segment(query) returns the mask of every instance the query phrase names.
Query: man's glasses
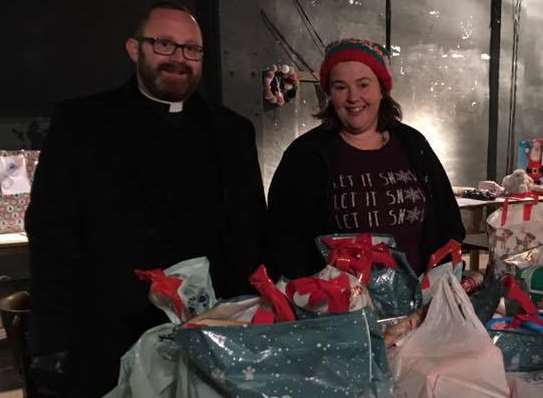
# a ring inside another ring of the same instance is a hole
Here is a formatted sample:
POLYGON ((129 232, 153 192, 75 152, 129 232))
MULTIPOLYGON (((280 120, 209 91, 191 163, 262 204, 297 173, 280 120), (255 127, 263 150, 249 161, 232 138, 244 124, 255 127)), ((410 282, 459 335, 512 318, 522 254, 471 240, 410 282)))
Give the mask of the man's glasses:
POLYGON ((154 52, 159 55, 167 55, 165 56, 173 55, 179 47, 182 51, 183 55, 185 59, 195 61, 200 61, 203 57, 203 48, 200 46, 192 44, 179 44, 175 42, 168 39, 160 38, 145 37, 141 37, 136 39, 140 42, 147 42, 151 44, 154 52))

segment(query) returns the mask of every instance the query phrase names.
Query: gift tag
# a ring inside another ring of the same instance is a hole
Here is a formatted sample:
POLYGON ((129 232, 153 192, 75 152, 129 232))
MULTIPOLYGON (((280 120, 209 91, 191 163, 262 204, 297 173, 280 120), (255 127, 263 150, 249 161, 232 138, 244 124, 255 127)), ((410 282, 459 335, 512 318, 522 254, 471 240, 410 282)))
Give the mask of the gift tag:
POLYGON ((0 187, 3 195, 12 195, 30 192, 31 185, 27 174, 25 157, 22 155, 0 157, 0 187))

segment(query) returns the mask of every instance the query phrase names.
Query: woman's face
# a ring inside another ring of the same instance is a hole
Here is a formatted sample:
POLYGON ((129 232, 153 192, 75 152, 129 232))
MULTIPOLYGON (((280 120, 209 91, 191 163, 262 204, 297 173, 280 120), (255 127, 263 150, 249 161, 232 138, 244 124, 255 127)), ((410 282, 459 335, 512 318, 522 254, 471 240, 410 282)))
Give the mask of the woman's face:
POLYGON ((352 61, 337 63, 332 69, 330 75, 330 99, 334 109, 342 124, 346 132, 353 134, 359 134, 369 131, 375 131, 377 127, 379 107, 382 97, 381 87, 377 77, 370 67, 360 62, 352 61))

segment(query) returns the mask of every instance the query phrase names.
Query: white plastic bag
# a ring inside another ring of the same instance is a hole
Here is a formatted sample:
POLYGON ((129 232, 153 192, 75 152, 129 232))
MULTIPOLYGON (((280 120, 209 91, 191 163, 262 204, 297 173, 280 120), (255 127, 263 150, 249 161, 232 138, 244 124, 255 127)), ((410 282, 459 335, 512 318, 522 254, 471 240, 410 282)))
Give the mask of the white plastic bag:
POLYGON ((511 398, 539 398, 543 397, 543 371, 536 371, 534 372, 513 372, 507 373, 507 377, 511 390, 511 398))
POLYGON ((462 279, 463 266, 461 244, 454 240, 449 240, 447 243, 431 255, 428 263, 426 272, 419 277, 423 299, 423 304, 425 305, 429 303, 437 290, 437 287, 441 278, 448 272, 452 272, 459 281, 462 279), (446 263, 438 264, 449 255, 451 255, 451 261, 446 263))
POLYGON ((468 297, 455 277, 450 271, 439 281, 437 290, 431 302, 426 318, 419 328, 415 330, 389 352, 390 363, 396 385, 396 396, 414 398, 439 398, 444 397, 479 398, 486 397, 501 398, 509 397, 509 389, 507 384, 502 355, 499 349, 493 345, 488 334, 476 315, 468 297))

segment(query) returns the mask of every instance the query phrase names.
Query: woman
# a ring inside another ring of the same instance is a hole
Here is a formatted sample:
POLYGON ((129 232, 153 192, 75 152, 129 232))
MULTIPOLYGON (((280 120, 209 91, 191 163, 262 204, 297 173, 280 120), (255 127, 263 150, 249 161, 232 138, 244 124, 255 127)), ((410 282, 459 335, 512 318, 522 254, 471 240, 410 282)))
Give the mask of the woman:
POLYGON ((429 255, 450 239, 462 241, 465 234, 457 204, 448 178, 440 162, 421 133, 401 122, 401 107, 390 96, 392 82, 386 49, 366 40, 346 39, 328 45, 320 71, 320 84, 328 96, 328 103, 317 116, 323 120, 322 124, 296 139, 286 150, 272 180, 268 197, 270 255, 268 262, 274 276, 282 274, 291 278, 317 273, 324 264, 315 246, 314 238, 321 234, 367 232, 392 234, 418 275, 424 271, 429 255))

